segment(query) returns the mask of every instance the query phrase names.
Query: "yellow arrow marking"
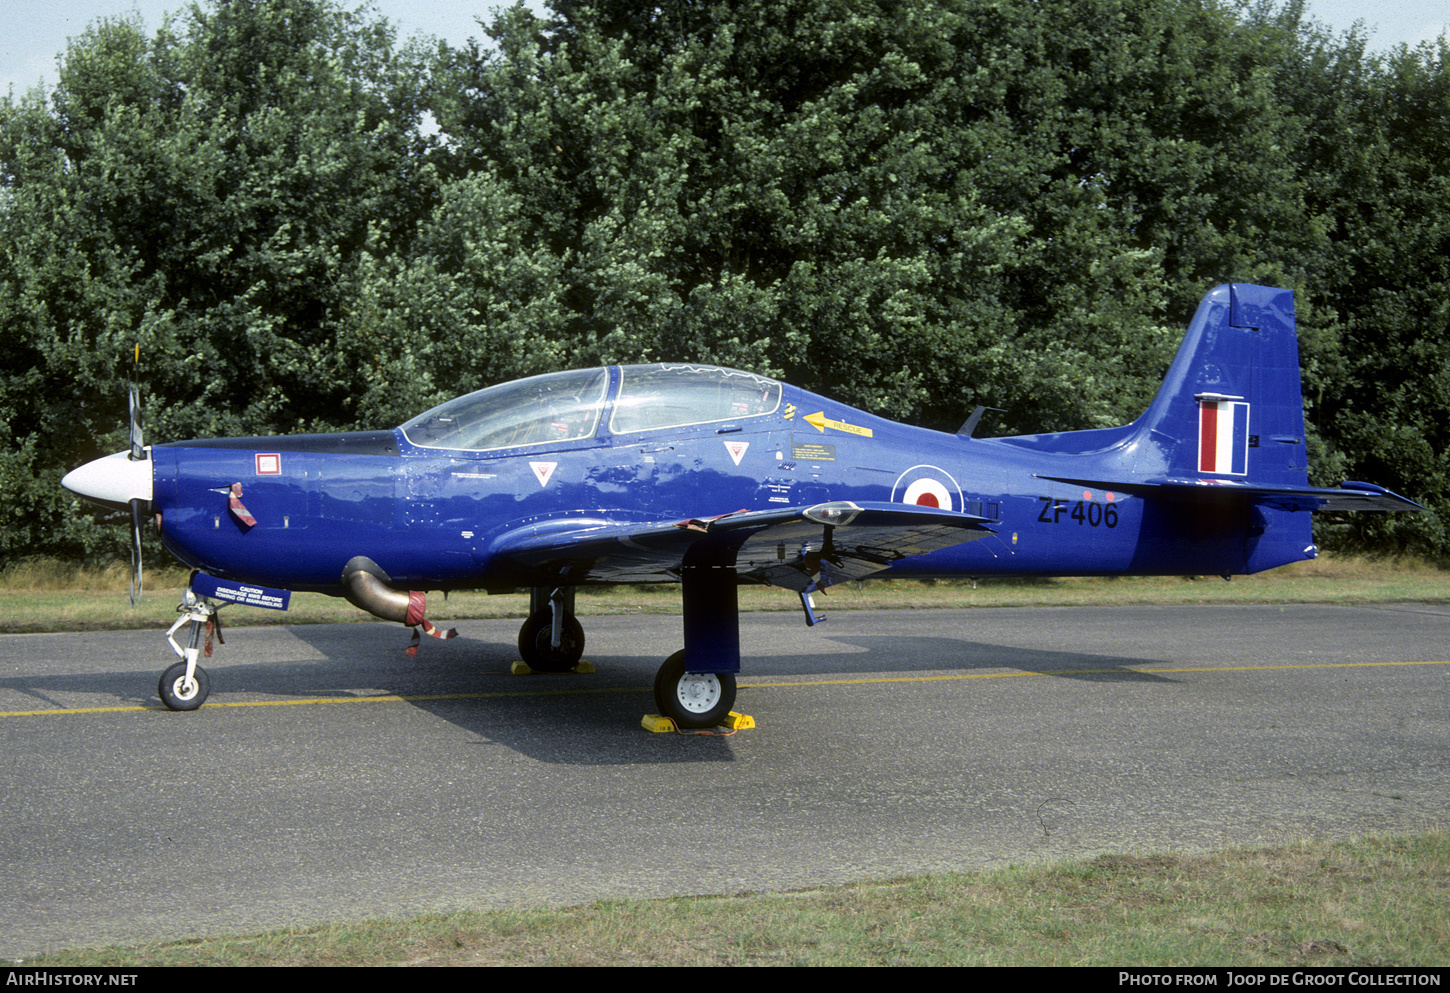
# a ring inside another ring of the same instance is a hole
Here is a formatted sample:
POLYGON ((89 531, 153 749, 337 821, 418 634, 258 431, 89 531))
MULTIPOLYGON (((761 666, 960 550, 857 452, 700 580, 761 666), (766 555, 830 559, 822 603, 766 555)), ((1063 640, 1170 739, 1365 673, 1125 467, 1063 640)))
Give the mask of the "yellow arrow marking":
POLYGON ((872 430, 868 428, 826 418, 822 411, 811 415, 806 415, 803 419, 823 433, 827 427, 853 434, 869 438, 873 436, 872 430))

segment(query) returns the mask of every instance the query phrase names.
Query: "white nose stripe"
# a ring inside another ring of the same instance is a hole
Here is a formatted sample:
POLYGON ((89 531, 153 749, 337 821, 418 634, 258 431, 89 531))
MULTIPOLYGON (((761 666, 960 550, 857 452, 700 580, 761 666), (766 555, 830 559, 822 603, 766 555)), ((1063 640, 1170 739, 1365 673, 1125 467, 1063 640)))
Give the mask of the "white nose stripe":
POLYGON ((65 488, 88 499, 103 503, 125 505, 135 499, 151 501, 153 493, 153 461, 130 461, 127 452, 121 452, 88 463, 68 473, 61 481, 65 488))

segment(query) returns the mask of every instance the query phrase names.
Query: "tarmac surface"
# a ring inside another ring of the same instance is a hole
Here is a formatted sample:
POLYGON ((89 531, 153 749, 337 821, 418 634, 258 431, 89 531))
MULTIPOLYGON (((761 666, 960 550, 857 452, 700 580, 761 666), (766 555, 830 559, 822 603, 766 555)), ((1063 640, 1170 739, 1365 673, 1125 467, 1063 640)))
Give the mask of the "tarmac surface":
POLYGON ((653 734, 640 729, 656 667, 680 642, 680 619, 670 616, 582 617, 595 674, 511 676, 518 620, 459 622, 455 641, 425 640, 416 660, 403 654, 408 632, 395 624, 227 628, 227 644, 206 661, 212 696, 193 714, 161 710, 154 686, 172 656, 159 631, 0 636, 0 957, 13 959, 47 949, 261 931, 297 924, 488 907, 577 904, 598 899, 790 889, 895 875, 1124 852, 1175 851, 1426 830, 1450 820, 1450 605, 1395 604, 1375 606, 1235 606, 839 611, 813 630, 790 612, 742 615, 744 664, 737 707, 759 723, 728 738, 653 734))

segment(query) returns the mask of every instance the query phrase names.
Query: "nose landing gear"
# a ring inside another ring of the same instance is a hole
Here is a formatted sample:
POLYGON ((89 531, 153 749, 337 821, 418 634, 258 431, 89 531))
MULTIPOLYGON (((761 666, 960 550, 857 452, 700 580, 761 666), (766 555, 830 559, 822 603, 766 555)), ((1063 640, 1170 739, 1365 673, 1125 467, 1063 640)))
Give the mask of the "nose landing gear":
POLYGON ((164 705, 173 710, 190 711, 200 707, 209 694, 209 679, 204 669, 196 663, 203 650, 210 655, 210 639, 213 631, 221 643, 218 608, 188 588, 178 609, 181 615, 167 632, 167 641, 181 661, 172 665, 162 674, 158 686, 158 693, 164 705), (174 635, 183 625, 190 623, 187 646, 184 650, 176 641, 174 635))

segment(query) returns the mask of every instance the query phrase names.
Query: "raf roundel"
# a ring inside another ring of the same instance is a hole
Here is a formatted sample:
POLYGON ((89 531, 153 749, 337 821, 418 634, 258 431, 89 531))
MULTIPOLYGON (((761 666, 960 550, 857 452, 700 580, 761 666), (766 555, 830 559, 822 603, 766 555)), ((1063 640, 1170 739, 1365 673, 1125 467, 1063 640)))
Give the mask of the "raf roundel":
POLYGON ((959 485, 951 475, 938 467, 927 465, 916 465, 901 474, 893 486, 892 501, 960 512, 964 505, 959 485))
POLYGON ((952 508, 951 495, 943 484, 937 480, 929 477, 919 479, 909 485, 903 494, 903 502, 911 504, 936 508, 952 508))

